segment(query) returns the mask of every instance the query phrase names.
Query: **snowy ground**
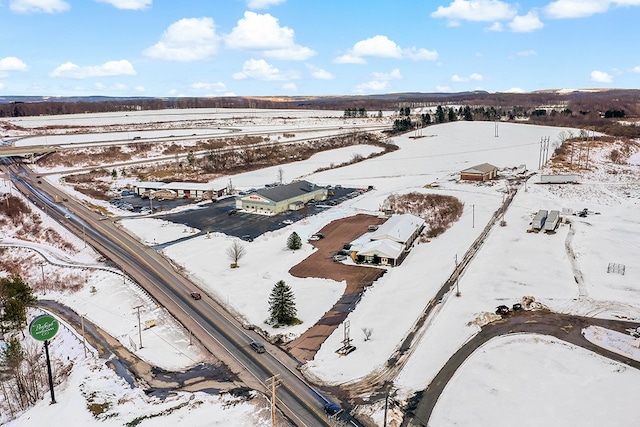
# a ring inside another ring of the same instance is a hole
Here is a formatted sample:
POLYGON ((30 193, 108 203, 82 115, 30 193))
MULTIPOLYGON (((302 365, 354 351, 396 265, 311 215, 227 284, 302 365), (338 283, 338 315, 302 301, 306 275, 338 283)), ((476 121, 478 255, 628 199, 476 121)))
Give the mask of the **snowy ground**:
MULTIPOLYGON (((363 212, 375 214, 388 194, 416 191, 431 191, 455 196, 465 203, 464 215, 452 228, 428 243, 419 244, 399 268, 391 269, 364 294, 361 302, 349 318, 356 351, 345 358, 334 353, 341 345, 343 329, 338 328, 304 370, 329 384, 353 382, 381 368, 454 267, 456 256, 461 258, 503 200, 504 180, 488 187, 456 182, 457 171, 486 161, 504 169, 526 164, 530 170, 538 167, 540 139, 548 136, 554 144, 562 128, 501 123, 497 139, 494 123, 458 122, 426 128, 424 138, 394 137, 401 150, 343 168, 313 174, 320 164, 350 160, 354 147, 317 155, 306 161, 284 166, 286 181, 303 177, 311 182, 358 187, 373 185, 376 189, 317 215, 245 243, 247 253, 237 270, 208 262, 213 257, 222 257, 232 238, 224 235, 203 236, 168 246, 164 253, 179 264, 189 267, 189 274, 196 283, 245 320, 266 330, 293 338, 315 323, 340 295, 345 284, 322 279, 292 278, 287 270, 312 252, 310 244, 295 252, 285 250, 287 238, 293 230, 305 238, 335 219, 363 212), (302 325, 275 331, 263 323, 267 315, 267 297, 274 283, 282 279, 293 288, 302 325), (361 328, 373 329, 371 340, 365 342, 361 328), (424 185, 438 183, 437 189, 424 189, 424 185)), ((401 400, 426 386, 448 357, 478 330, 477 323, 500 304, 511 304, 528 295, 554 310, 569 313, 640 320, 640 275, 636 261, 640 255, 640 222, 636 213, 640 202, 638 155, 625 177, 607 175, 604 155, 601 166, 583 175, 579 185, 541 186, 537 174, 519 191, 505 217, 508 226, 494 228, 484 246, 460 280, 461 298, 448 295, 427 323, 429 327, 394 385, 401 400), (587 218, 567 217, 572 225, 562 224, 554 235, 525 233, 537 209, 586 208, 592 212, 587 218), (626 275, 606 273, 609 262, 626 265, 626 275)), ((498 417, 524 415, 529 426, 560 419, 562 423, 587 426, 609 424, 586 409, 595 406, 584 389, 585 371, 594 377, 593 386, 608 392, 591 394, 606 397, 605 408, 623 401, 615 418, 620 426, 633 417, 629 390, 637 383, 637 371, 544 337, 523 335, 491 341, 473 356, 458 373, 434 411, 433 425, 484 426, 498 417), (559 394, 575 396, 566 407, 555 406, 551 388, 559 394), (532 381, 544 376, 564 379, 543 384, 532 381), (526 391, 511 392, 524 382, 526 391), (481 418, 465 418, 477 412, 481 418)), ((160 317, 135 287, 122 286, 119 316, 111 316, 88 304, 95 299, 87 290, 62 297, 62 302, 78 307, 99 322, 123 323, 111 332, 121 338, 132 334, 133 307, 144 300, 148 317, 160 317)), ((203 355, 186 355, 183 332, 166 320, 167 327, 155 331, 173 344, 168 360, 158 360, 159 343, 144 335, 145 347, 139 355, 157 364, 178 362, 186 366, 203 355), (165 331, 182 336, 167 337, 165 331)), ((184 236, 183 226, 173 226, 163 220, 130 219, 122 223, 145 242, 167 242, 184 236)), ((238 188, 258 187, 276 179, 277 167, 230 177, 238 188)), ((100 278, 109 273, 98 273, 89 282, 99 288, 115 286, 121 280, 100 278)), ((47 404, 26 413, 33 419, 48 417, 47 404)), ((612 341, 607 333, 589 334, 606 348, 612 341)), ((246 421, 246 412, 238 414, 237 426, 246 421)))

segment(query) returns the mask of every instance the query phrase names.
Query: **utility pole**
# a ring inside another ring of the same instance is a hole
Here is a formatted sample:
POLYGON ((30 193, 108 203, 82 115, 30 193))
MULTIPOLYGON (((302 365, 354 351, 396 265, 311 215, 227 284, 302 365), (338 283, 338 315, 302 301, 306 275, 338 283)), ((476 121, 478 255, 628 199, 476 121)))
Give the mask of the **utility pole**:
POLYGON ((43 289, 43 292, 46 296, 46 287, 44 273, 44 263, 40 263, 41 271, 41 277, 43 289))
POLYGON ((84 315, 81 315, 81 319, 82 337, 83 341, 84 353, 85 359, 87 356, 87 351, 85 335, 84 319, 84 315))
POLYGON ((472 208, 472 228, 475 228, 475 206, 473 203, 472 208))
POLYGON ((455 271, 456 277, 456 296, 461 296, 461 294, 459 290, 459 275, 458 266, 457 253, 455 256, 455 267, 456 273, 455 271))
POLYGON ((277 374, 267 379, 267 382, 270 388, 271 392, 271 409, 272 423, 272 427, 276 427, 276 388, 280 382, 279 378, 279 374, 277 374))
POLYGON ((140 309, 142 306, 143 305, 139 305, 133 308, 137 310, 138 325, 139 331, 139 348, 142 349, 143 347, 142 343, 141 326, 140 313, 140 309))
POLYGON ((385 395, 384 417, 383 420, 383 427, 387 427, 387 422, 388 406, 389 394, 390 384, 387 384, 385 395))

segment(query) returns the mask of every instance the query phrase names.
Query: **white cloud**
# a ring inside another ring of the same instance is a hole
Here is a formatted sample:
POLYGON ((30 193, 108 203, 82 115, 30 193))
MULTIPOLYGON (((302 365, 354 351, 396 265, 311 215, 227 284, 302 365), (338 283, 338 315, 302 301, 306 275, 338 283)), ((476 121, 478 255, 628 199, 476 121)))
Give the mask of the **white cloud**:
POLYGON ((97 2, 106 3, 110 4, 119 9, 132 10, 142 10, 146 9, 151 6, 153 0, 96 0, 97 2))
POLYGON ((297 85, 294 83, 287 83, 282 86, 282 88, 283 90, 291 92, 297 91, 297 85))
POLYGON ((259 14, 250 11, 246 11, 243 18, 239 20, 231 33, 224 36, 226 46, 233 49, 256 50, 262 50, 265 56, 276 59, 289 60, 305 60, 315 55, 317 53, 309 48, 297 45, 294 43, 295 33, 290 27, 280 27, 278 19, 268 14, 259 14))
POLYGON ((226 90, 226 85, 221 82, 209 83, 211 82, 197 82, 190 85, 190 89, 195 92, 210 92, 221 93, 226 90))
POLYGON ((563 18, 572 18, 587 17, 597 13, 603 13, 607 11, 611 2, 608 0, 557 0, 548 4, 544 9, 546 15, 552 18, 560 19, 563 18))
POLYGON ((134 87, 134 90, 138 93, 144 93, 146 91, 145 87, 141 86, 138 86, 134 87))
POLYGON ((524 93, 526 92, 522 89, 518 87, 514 87, 504 91, 507 93, 524 93))
POLYGON ((455 74, 451 77, 451 81, 454 82, 460 82, 479 81, 483 81, 483 76, 477 73, 473 73, 468 76, 465 77, 455 74))
POLYGON ((89 66, 81 67, 71 62, 67 62, 59 66, 49 74, 52 77, 56 77, 82 79, 86 78, 97 77, 127 75, 136 75, 136 72, 132 64, 126 60, 121 60, 119 61, 109 61, 101 65, 95 66, 89 66))
POLYGON ((285 2, 287 0, 247 0, 247 7, 251 9, 265 9, 275 5, 277 5, 285 2))
POLYGON ((402 51, 398 45, 387 37, 382 35, 378 35, 355 43, 351 51, 354 56, 363 57, 370 56, 392 58, 400 58, 402 51))
POLYGON ((334 58, 333 62, 341 64, 347 64, 345 63, 356 64, 364 64, 367 62, 364 58, 352 55, 353 54, 345 54, 334 58))
POLYGON ((4 83, 0 82, 0 90, 4 90, 6 87, 6 85, 4 83))
POLYGON ((142 54, 155 59, 161 59, 165 60, 186 62, 204 59, 212 57, 217 51, 220 38, 216 35, 214 22, 212 18, 204 17, 206 18, 185 18, 171 24, 163 34, 161 40, 154 45, 144 50, 142 54))
POLYGON ((636 66, 632 69, 632 72, 640 73, 640 65, 636 66))
POLYGON ((439 6, 437 10, 430 15, 434 18, 443 18, 447 19, 451 22, 463 21, 482 22, 487 22, 512 19, 516 14, 516 9, 508 3, 497 0, 455 0, 448 6, 439 6))
POLYGON ((0 71, 24 71, 28 70, 28 67, 23 61, 16 57, 6 57, 0 59, 0 71))
POLYGON ((250 79, 269 81, 288 80, 298 78, 297 73, 283 73, 262 59, 257 60, 252 58, 248 60, 243 64, 243 68, 241 72, 234 73, 232 77, 237 80, 250 79))
POLYGON ((283 60, 287 60, 302 61, 306 60, 310 58, 316 54, 316 52, 309 48, 301 46, 295 45, 290 48, 284 49, 266 50, 263 52, 264 56, 272 59, 283 60))
POLYGON ((311 64, 306 64, 307 67, 310 71, 313 78, 321 80, 331 80, 335 78, 335 76, 331 73, 325 70, 311 64))
POLYGON ((438 53, 435 51, 430 51, 423 48, 418 48, 412 47, 407 49, 403 49, 402 53, 403 57, 405 57, 413 61, 427 60, 432 61, 438 59, 438 53))
POLYGON ((281 27, 278 20, 269 14, 259 14, 249 11, 245 11, 244 18, 240 18, 230 34, 224 36, 227 47, 238 49, 275 49, 291 47, 294 43, 294 31, 287 27, 281 27))
POLYGON ((544 24, 540 20, 535 12, 530 12, 525 15, 521 16, 516 16, 509 24, 509 26, 513 32, 531 32, 543 28, 544 24))
POLYGON ((496 32, 500 32, 504 31, 504 27, 502 23, 498 22, 496 22, 491 25, 491 26, 487 28, 487 31, 496 32))
POLYGON ((406 58, 414 61, 425 60, 436 60, 438 57, 438 52, 426 50, 428 49, 414 47, 403 49, 385 35, 378 35, 356 42, 352 48, 345 54, 334 58, 334 62, 339 63, 346 63, 361 64, 366 63, 366 57, 376 57, 401 59, 406 58))
POLYGON ((610 7, 623 7, 640 6, 640 0, 555 0, 548 4, 544 9, 545 14, 551 18, 559 19, 568 18, 577 18, 588 17, 595 14, 607 12, 610 7))
POLYGON ((516 53, 516 56, 526 57, 530 56, 534 56, 538 54, 537 53, 535 50, 528 50, 524 51, 520 51, 516 53))
POLYGON ((613 80, 612 76, 607 73, 602 71, 595 70, 591 72, 591 79, 593 82, 602 83, 611 83, 613 80))
POLYGON ((371 92, 380 92, 388 90, 390 87, 390 81, 402 79, 402 76, 399 70, 397 68, 388 73, 376 72, 371 73, 369 80, 363 83, 357 85, 354 92, 358 93, 371 92))
POLYGON ((10 0, 9 7, 11 11, 19 13, 36 13, 40 12, 47 13, 56 13, 63 12, 70 9, 70 5, 64 0, 10 0))

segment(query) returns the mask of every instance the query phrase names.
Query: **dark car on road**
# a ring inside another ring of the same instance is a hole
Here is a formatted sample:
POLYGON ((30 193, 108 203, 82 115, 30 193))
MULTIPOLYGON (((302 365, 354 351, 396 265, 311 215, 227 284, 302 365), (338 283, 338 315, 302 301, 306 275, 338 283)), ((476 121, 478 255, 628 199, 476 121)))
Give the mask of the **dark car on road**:
POLYGON ((202 297, 200 293, 196 292, 191 292, 190 295, 193 299, 198 300, 200 300, 202 297))
POLYGON ((261 343, 256 341, 252 341, 250 344, 250 347, 255 351, 258 353, 263 353, 266 351, 264 345, 261 343))
POLYGON ((327 403, 324 405, 324 409, 327 414, 331 416, 338 414, 343 411, 342 410, 342 409, 338 404, 330 402, 331 403, 327 403))

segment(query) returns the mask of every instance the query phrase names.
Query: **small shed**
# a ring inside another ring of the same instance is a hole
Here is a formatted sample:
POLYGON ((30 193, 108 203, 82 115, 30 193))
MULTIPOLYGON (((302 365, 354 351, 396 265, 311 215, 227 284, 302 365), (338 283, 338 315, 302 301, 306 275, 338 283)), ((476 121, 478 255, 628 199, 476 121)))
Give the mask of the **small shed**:
POLYGON ((480 182, 488 181, 496 177, 497 177, 498 171, 497 167, 487 163, 483 163, 461 171, 460 174, 460 180, 482 181, 480 182))

